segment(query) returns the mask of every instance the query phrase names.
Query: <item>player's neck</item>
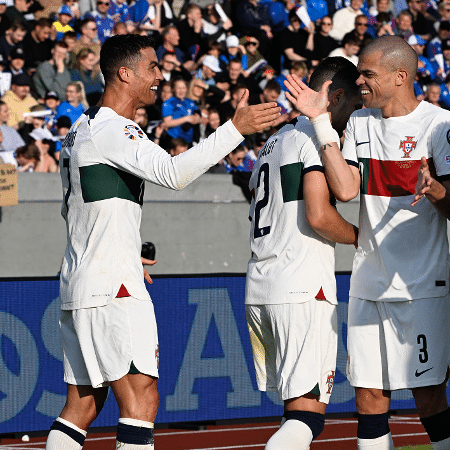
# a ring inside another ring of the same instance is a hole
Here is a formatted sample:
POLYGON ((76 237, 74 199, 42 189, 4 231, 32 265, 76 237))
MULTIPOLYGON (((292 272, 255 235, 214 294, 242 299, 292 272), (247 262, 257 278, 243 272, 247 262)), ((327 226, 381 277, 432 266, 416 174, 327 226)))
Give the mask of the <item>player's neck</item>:
POLYGON ((406 97, 402 99, 394 98, 392 100, 389 104, 382 108, 381 109, 382 114, 383 118, 398 117, 405 116, 411 113, 416 109, 420 102, 415 96, 411 97, 406 97))
POLYGON ((115 89, 111 88, 112 89, 106 89, 98 105, 98 106, 103 107, 107 107, 113 110, 119 115, 128 119, 133 120, 135 116, 135 113, 138 107, 129 96, 123 95, 115 89))

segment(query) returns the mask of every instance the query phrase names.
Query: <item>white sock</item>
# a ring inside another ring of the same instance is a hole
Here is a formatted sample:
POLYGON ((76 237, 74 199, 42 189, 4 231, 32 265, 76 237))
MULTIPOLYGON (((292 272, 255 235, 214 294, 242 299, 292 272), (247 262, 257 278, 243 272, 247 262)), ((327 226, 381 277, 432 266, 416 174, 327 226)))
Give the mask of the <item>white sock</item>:
POLYGON ((313 435, 311 430, 305 423, 298 420, 287 420, 274 435, 270 438, 265 447, 265 450, 307 450, 309 447, 313 439, 313 435))
POLYGON ((147 429, 147 431, 142 434, 149 436, 151 429, 151 442, 146 444, 134 444, 122 442, 120 440, 120 432, 118 432, 118 436, 116 442, 116 449, 125 450, 153 450, 154 448, 153 434, 154 424, 150 422, 143 421, 135 419, 125 418, 119 418, 119 428, 121 423, 122 424, 132 428, 128 428, 128 432, 136 436, 142 428, 147 429))
POLYGON ((363 439, 357 438, 357 442, 358 450, 394 450, 394 446, 391 433, 389 433, 380 437, 373 439, 363 439))
POLYGON ((450 450, 450 437, 438 442, 432 442, 431 444, 434 450, 450 450))
POLYGON ((47 439, 46 446, 46 450, 82 450, 82 445, 74 439, 74 437, 84 442, 87 432, 79 428, 75 425, 64 419, 58 417, 54 422, 59 422, 62 426, 63 430, 57 429, 51 429, 47 439))

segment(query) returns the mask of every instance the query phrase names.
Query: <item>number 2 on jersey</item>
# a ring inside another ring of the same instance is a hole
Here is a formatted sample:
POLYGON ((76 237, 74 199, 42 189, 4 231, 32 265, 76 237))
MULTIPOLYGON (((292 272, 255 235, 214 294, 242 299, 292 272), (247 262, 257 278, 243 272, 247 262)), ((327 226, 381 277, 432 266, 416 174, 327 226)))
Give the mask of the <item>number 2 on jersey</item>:
POLYGON ((255 212, 254 216, 255 220, 254 227, 254 239, 261 237, 270 233, 270 226, 266 226, 261 228, 259 227, 259 223, 261 211, 268 204, 269 196, 269 163, 265 163, 261 165, 258 175, 257 188, 259 188, 261 181, 262 175, 264 178, 263 182, 264 184, 264 194, 263 198, 256 203, 255 208, 255 212))

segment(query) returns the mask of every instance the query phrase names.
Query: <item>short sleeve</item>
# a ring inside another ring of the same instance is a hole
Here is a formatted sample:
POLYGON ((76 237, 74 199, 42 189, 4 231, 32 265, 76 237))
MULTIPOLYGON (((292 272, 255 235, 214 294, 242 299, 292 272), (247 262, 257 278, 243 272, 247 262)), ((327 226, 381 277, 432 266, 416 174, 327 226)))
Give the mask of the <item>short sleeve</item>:
POLYGON ((348 164, 358 167, 358 159, 356 150, 355 131, 354 133, 355 127, 355 117, 351 116, 347 124, 345 132, 345 138, 343 147, 342 152, 344 158, 348 164))
POLYGON ((439 122, 435 125, 433 133, 431 133, 431 154, 436 170, 437 177, 440 178, 444 177, 449 180, 450 176, 450 114, 445 114, 445 116, 439 118, 439 122))

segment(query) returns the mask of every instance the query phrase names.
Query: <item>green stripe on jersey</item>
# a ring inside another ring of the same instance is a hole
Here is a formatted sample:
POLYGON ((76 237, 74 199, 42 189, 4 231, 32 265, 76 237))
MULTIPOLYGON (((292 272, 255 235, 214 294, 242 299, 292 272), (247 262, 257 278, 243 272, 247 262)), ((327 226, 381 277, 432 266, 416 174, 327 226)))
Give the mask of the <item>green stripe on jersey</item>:
POLYGON ((80 167, 80 181, 83 199, 86 203, 115 198, 119 198, 131 201, 141 205, 143 204, 144 181, 138 177, 122 170, 114 168, 105 164, 98 164, 94 165, 80 167))
POLYGON ((298 162, 296 163, 290 164, 280 167, 280 172, 283 200, 284 203, 290 202, 292 201, 303 200, 303 185, 302 180, 303 162, 298 162))

